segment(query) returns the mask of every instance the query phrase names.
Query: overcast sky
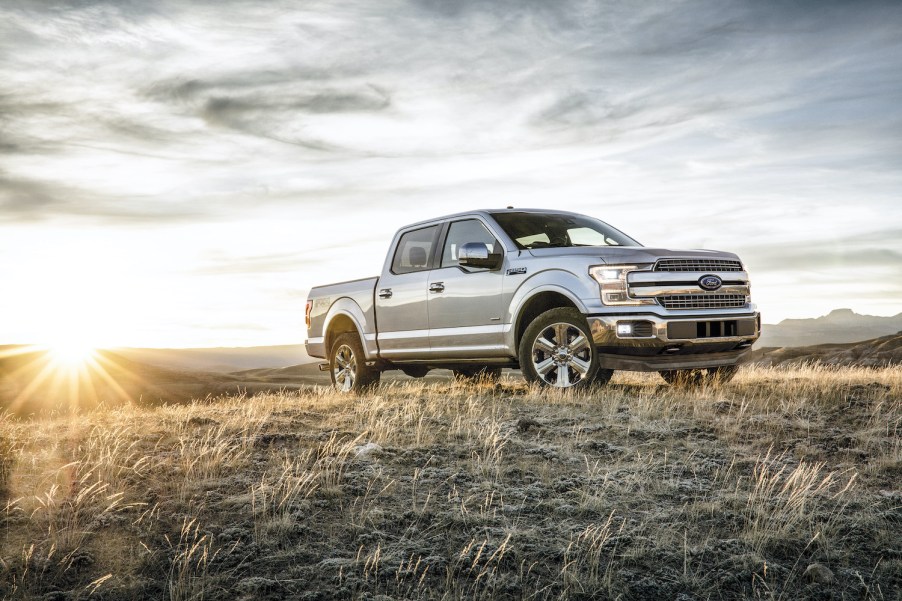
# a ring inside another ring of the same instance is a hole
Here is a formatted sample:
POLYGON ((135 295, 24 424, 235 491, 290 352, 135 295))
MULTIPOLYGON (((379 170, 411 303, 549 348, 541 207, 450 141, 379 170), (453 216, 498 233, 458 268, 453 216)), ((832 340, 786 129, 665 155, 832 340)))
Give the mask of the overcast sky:
POLYGON ((737 251, 752 272, 754 297, 767 322, 820 315, 840 306, 879 316, 902 312, 902 2, 631 2, 475 0, 274 2, 56 2, 6 0, 0 11, 0 342, 46 342, 61 328, 77 328, 100 344, 160 346, 227 346, 302 342, 304 299, 312 285, 378 274, 393 231, 406 223, 460 210, 507 206, 564 208, 600 217, 649 246, 737 251))

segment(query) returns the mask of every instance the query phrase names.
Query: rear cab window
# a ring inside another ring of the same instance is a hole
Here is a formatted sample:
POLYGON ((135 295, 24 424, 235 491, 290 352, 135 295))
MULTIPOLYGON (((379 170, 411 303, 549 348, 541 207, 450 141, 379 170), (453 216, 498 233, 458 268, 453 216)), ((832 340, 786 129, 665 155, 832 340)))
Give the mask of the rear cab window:
POLYGON ((395 274, 403 274, 427 270, 431 268, 432 258, 441 225, 434 225, 404 233, 399 240, 392 262, 391 271, 395 274))

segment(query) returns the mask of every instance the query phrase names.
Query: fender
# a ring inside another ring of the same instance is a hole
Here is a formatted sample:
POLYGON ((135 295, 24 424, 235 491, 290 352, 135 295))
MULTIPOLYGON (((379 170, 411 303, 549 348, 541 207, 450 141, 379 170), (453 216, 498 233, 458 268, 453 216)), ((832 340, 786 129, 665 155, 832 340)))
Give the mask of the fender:
POLYGON ((515 356, 517 351, 516 346, 517 321, 525 305, 537 294, 544 292, 553 292, 558 293, 567 298, 584 314, 588 313, 586 306, 573 292, 585 289, 587 283, 571 272, 561 269, 552 268, 534 274, 522 282, 513 295, 511 299, 505 321, 511 325, 505 336, 505 343, 515 356))
MULTIPOLYGON (((356 301, 348 297, 341 297, 334 302, 330 307, 325 318, 323 328, 324 342, 330 327, 334 319, 340 316, 346 316, 353 322, 356 329, 367 360, 377 359, 377 351, 375 345, 375 336, 372 336, 373 340, 371 349, 367 339, 365 326, 367 322, 364 313, 356 301)), ((326 353, 328 357, 329 349, 326 349, 326 353)))

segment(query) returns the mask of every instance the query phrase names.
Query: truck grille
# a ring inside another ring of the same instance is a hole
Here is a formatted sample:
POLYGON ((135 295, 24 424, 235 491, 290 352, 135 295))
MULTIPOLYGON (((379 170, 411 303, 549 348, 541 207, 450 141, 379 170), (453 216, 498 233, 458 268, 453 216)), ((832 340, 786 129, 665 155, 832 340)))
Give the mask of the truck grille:
POLYGON ((677 272, 705 272, 718 271, 722 272, 737 271, 744 271, 740 261, 736 260, 714 259, 659 259, 654 268, 655 271, 677 272))
POLYGON ((688 295, 670 295, 658 297, 659 304, 668 309, 704 309, 727 308, 740 308, 746 306, 746 299, 745 295, 728 294, 692 294, 688 295))

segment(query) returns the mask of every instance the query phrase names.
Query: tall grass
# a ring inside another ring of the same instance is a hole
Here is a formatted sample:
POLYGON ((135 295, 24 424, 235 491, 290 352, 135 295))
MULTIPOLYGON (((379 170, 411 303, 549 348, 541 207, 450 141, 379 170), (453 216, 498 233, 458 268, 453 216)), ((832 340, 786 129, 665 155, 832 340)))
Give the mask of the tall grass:
POLYGON ((845 597, 890 598, 902 561, 873 550, 892 545, 902 469, 902 368, 865 369, 806 366, 794 369, 744 368, 733 383, 694 390, 670 388, 654 374, 617 374, 609 387, 577 394, 529 387, 519 380, 465 385, 455 382, 387 384, 365 395, 344 397, 323 388, 300 392, 208 399, 183 406, 131 407, 28 421, 0 418, 0 534, 0 584, 10 599, 37 597, 63 589, 74 598, 102 593, 194 599, 226 597, 244 579, 262 574, 297 594, 310 587, 350 599, 382 595, 410 599, 554 599, 656 595, 670 599, 687 590, 697 598, 791 598, 808 595, 803 569, 815 559, 861 577, 842 581, 845 597), (381 453, 357 455, 367 442, 381 445, 381 453), (637 581, 653 581, 656 588, 638 589, 637 581))

